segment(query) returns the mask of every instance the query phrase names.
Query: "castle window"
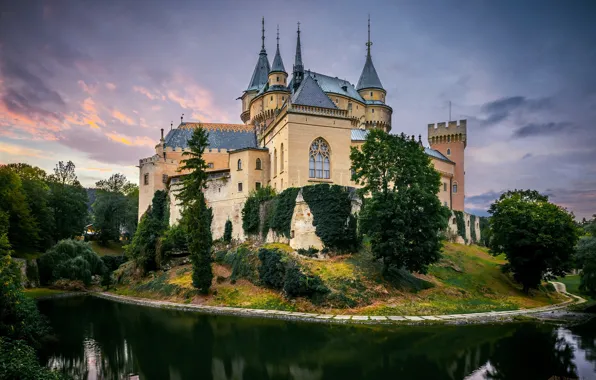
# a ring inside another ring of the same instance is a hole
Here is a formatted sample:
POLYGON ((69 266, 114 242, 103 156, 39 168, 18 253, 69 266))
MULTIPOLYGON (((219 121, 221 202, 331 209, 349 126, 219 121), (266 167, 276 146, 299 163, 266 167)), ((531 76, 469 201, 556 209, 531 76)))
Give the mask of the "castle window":
POLYGON ((273 170, 274 175, 277 175, 277 150, 275 147, 274 152, 274 157, 273 161, 274 172, 273 170))
POLYGON ((313 178, 330 179, 330 151, 328 143, 322 138, 317 138, 311 145, 309 155, 309 177, 313 178))
POLYGON ((262 170, 262 166, 260 158, 257 158, 256 161, 256 168, 254 169, 258 170, 262 170))
POLYGON ((372 97, 373 97, 373 93, 371 90, 370 95, 372 97))
POLYGON ((163 183, 167 183, 168 176, 167 174, 163 174, 162 177, 162 181, 163 183))
POLYGON ((285 96, 282 96, 282 101, 286 100, 285 99, 285 96))
POLYGON ((276 79, 277 82, 281 81, 280 80, 279 76, 277 76, 276 79))
POLYGON ((261 184, 260 182, 256 182, 255 185, 255 189, 257 190, 261 189, 261 184))
POLYGON ((350 112, 352 109, 352 103, 348 103, 348 106, 347 108, 350 112))
POLYGON ((450 136, 447 136, 447 142, 451 142, 451 140, 450 136))
POLYGON ((448 203, 446 200, 444 203, 445 208, 446 207, 448 207, 448 203))
POLYGON ((284 182, 283 181, 283 177, 281 180, 280 189, 283 190, 284 182))
POLYGON ((242 192, 243 190, 243 185, 240 181, 238 184, 238 192, 242 192))
POLYGON ((237 163, 237 170, 242 170, 242 161, 240 158, 237 163))
POLYGON ((148 185, 149 183, 149 174, 147 173, 145 174, 144 175, 144 185, 148 185))
POLYGON ((376 110, 372 109, 372 113, 374 113, 374 111, 376 110))
POLYGON ((457 184, 453 184, 453 188, 452 192, 454 193, 458 193, 457 192, 458 185, 457 184))
POLYGON ((208 163, 207 164, 207 168, 212 169, 214 168, 214 163, 210 162, 208 163))
POLYGON ((447 156, 450 156, 451 155, 451 151, 448 147, 447 152, 447 156))
POLYGON ((283 173, 284 169, 284 147, 282 142, 280 149, 281 153, 280 154, 281 158, 280 165, 280 169, 283 173))
POLYGON ((338 103, 338 98, 337 99, 336 97, 335 102, 338 103))
POLYGON ((443 183, 443 191, 447 191, 447 184, 445 183, 443 183))

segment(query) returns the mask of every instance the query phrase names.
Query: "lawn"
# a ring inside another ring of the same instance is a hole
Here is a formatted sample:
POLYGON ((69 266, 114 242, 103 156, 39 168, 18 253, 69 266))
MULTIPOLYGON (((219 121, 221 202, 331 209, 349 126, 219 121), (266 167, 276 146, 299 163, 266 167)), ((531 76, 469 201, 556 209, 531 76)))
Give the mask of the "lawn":
POLYGON ((585 293, 579 290, 580 280, 580 274, 576 275, 568 275, 564 277, 556 279, 566 285, 567 291, 572 294, 580 296, 590 301, 596 301, 596 299, 585 293))
POLYGON ((53 289, 45 288, 33 288, 29 289, 24 289, 24 294, 28 297, 36 299, 51 296, 58 294, 64 293, 64 291, 62 290, 53 289))
POLYGON ((90 243, 93 250, 100 256, 117 256, 124 255, 124 250, 122 244, 119 242, 114 242, 110 241, 106 247, 102 246, 96 241, 91 241, 90 243))

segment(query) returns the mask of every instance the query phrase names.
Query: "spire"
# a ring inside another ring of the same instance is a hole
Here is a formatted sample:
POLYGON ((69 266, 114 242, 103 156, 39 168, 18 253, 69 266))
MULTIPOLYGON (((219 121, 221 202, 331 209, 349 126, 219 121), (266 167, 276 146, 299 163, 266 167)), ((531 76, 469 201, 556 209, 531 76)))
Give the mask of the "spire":
POLYGON ((370 17, 369 15, 368 24, 368 40, 366 44, 367 48, 367 55, 365 64, 356 88, 358 90, 369 88, 374 88, 383 89, 383 87, 377 73, 372 61, 371 52, 371 47, 373 44, 370 38, 370 17))
POLYGON ((286 73, 284 65, 280 54, 279 45, 279 24, 277 27, 277 48, 275 56, 273 62, 271 70, 271 72, 281 72, 286 73))
POLYGON ((246 91, 259 90, 263 85, 267 83, 268 79, 268 75, 270 71, 270 67, 264 43, 265 43, 264 17, 262 19, 262 45, 258 60, 252 75, 251 80, 248 87, 246 91))
POLYGON ((298 22, 297 37, 297 44, 296 49, 295 62, 293 68, 293 86, 294 92, 298 88, 304 76, 304 67, 302 61, 301 49, 300 34, 300 22, 298 22))

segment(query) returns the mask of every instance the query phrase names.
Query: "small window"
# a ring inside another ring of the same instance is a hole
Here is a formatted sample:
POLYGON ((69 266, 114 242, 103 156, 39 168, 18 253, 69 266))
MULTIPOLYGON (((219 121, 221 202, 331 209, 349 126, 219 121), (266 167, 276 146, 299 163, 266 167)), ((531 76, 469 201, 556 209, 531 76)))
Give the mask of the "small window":
POLYGON ((163 174, 162 177, 162 181, 163 183, 167 183, 168 176, 167 174, 163 174))
POLYGON ((371 90, 370 95, 372 97, 373 97, 373 93, 371 90))
POLYGON ((374 111, 376 110, 372 109, 372 113, 376 112, 374 111))
POLYGON ((457 193, 457 184, 453 184, 453 191, 451 192, 456 193, 457 193))
POLYGON ((448 147, 447 151, 447 155, 450 156, 451 155, 451 151, 448 147))
POLYGON ((149 174, 147 173, 145 174, 144 175, 144 185, 148 185, 149 183, 149 174))
POLYGON ((240 158, 237 163, 237 168, 238 170, 242 170, 242 162, 240 158))
POLYGON ((270 100, 273 101, 273 97, 272 95, 270 100))
POLYGON ((214 167, 214 163, 210 162, 207 164, 207 166, 209 169, 213 169, 214 167))
POLYGON ((283 178, 281 180, 280 187, 283 191, 283 184, 284 186, 283 178))
POLYGON ((260 158, 257 158, 256 161, 256 168, 254 169, 258 170, 262 170, 262 164, 260 158))
POLYGON ((446 207, 448 207, 448 203, 446 200, 444 203, 445 208, 446 207))
POLYGON ((282 96, 282 101, 286 100, 285 99, 285 96, 282 96))
POLYGON ((443 191, 447 191, 447 184, 445 183, 443 183, 443 191))
POLYGON ((277 76, 276 79, 277 82, 281 81, 280 80, 279 76, 277 76))
POLYGON ((336 97, 335 102, 338 103, 339 99, 338 101, 338 97, 337 99, 336 97))
POLYGON ((255 189, 257 190, 261 189, 261 184, 260 182, 256 182, 255 185, 255 189))
POLYGON ((238 192, 242 192, 243 190, 243 185, 240 181, 240 183, 238 183, 238 192))

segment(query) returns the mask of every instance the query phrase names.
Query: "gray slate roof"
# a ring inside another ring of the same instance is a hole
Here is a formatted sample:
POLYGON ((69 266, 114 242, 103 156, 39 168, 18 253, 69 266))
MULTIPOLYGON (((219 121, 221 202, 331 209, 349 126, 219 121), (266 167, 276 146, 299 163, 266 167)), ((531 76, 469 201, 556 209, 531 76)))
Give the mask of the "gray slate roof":
POLYGON ((307 74, 298 88, 292 96, 291 101, 294 104, 318 107, 324 108, 337 109, 337 107, 325 93, 313 78, 307 74))
MULTIPOLYGON (((229 149, 254 148, 258 147, 255 132, 250 131, 214 130, 210 129, 208 131, 208 136, 209 148, 214 149, 229 149)), ((179 148, 188 148, 188 141, 191 137, 193 133, 193 129, 176 128, 168 132, 165 138, 166 147, 179 148)))
POLYGON ((282 72, 286 73, 282 58, 281 57, 279 49, 279 45, 278 44, 277 48, 272 67, 271 68, 271 72, 282 72))
MULTIPOLYGON (((318 84, 324 92, 337 94, 349 97, 354 99, 360 102, 365 103, 364 99, 360 96, 353 84, 346 80, 335 77, 333 77, 308 70, 304 72, 305 76, 311 76, 316 79, 318 84)), ((289 85, 289 88, 293 88, 293 77, 289 85)))
POLYGON ((248 87, 246 91, 259 90, 262 86, 268 82, 268 75, 270 71, 270 67, 266 51, 262 49, 259 54, 259 57, 252 76, 248 87))
POLYGON ((362 72, 356 88, 358 90, 369 88, 374 88, 383 89, 381 82, 374 66, 370 55, 368 55, 362 72))
MULTIPOLYGON (((368 130, 360 129, 351 129, 351 141, 365 141, 368 134, 368 130)), ((453 162, 437 150, 432 149, 428 147, 425 147, 424 150, 426 154, 432 157, 448 162, 453 163, 453 162)))

